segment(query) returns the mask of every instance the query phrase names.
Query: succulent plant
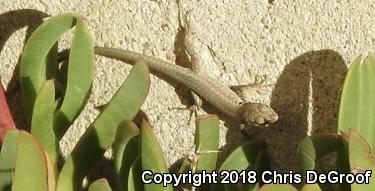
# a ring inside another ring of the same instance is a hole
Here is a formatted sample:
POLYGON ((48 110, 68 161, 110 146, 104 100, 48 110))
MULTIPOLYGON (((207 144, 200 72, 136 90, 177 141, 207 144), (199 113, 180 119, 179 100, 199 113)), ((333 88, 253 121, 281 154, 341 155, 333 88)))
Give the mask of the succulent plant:
MULTIPOLYGON (((93 44, 87 26, 82 18, 73 14, 61 14, 48 19, 35 30, 24 47, 20 67, 20 78, 25 110, 28 115, 28 126, 23 128, 28 131, 14 129, 8 131, 14 126, 1 89, 0 96, 2 122, 0 127, 3 138, 6 130, 6 136, 1 148, 0 161, 0 190, 80 190, 83 179, 87 172, 113 142, 116 130, 121 121, 125 119, 132 119, 138 111, 146 96, 149 88, 149 76, 147 67, 143 63, 136 64, 126 80, 106 107, 81 138, 68 159, 63 165, 59 167, 61 156, 59 145, 59 141, 84 107, 91 90, 94 65, 94 57, 93 44), (58 75, 64 74, 58 64, 57 57, 57 40, 72 27, 74 28, 66 76, 66 82, 59 81, 58 75)), ((104 184, 103 181, 97 181, 89 190, 94 190, 104 184)))

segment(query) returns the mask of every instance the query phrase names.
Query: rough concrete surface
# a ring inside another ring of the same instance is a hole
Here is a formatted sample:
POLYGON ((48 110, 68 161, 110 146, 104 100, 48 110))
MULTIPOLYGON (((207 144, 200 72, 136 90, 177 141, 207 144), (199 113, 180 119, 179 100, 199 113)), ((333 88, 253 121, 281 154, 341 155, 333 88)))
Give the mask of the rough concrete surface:
MULTIPOLYGON (((260 78, 265 86, 249 93, 250 100, 268 103, 281 115, 278 123, 266 127, 249 129, 253 136, 262 136, 266 138, 273 161, 273 168, 283 170, 298 169, 295 156, 297 143, 308 133, 333 131, 336 125, 340 92, 348 65, 358 56, 372 51, 375 43, 375 16, 373 0, 296 1, 290 0, 210 0, 182 1, 182 8, 173 0, 101 0, 97 1, 81 0, 52 1, 44 0, 0 0, 0 75, 5 86, 11 81, 12 75, 16 74, 14 69, 18 61, 27 31, 27 26, 34 26, 42 17, 40 12, 52 15, 65 12, 74 12, 84 16, 87 20, 91 33, 97 45, 123 48, 150 55, 166 60, 172 61, 178 56, 179 10, 183 13, 191 9, 191 20, 197 28, 201 47, 202 57, 208 61, 206 67, 210 70, 209 74, 229 86, 256 83, 260 78)), ((142 108, 150 119, 161 146, 170 165, 194 150, 193 140, 194 124, 188 125, 189 111, 174 109, 188 107, 192 97, 178 84, 173 86, 153 75, 150 94, 142 108)), ((93 91, 88 104, 61 144, 65 155, 69 153, 80 136, 99 113, 94 107, 106 103, 115 92, 127 76, 130 66, 124 63, 96 56, 96 67, 93 91)), ((240 133, 237 124, 222 116, 221 144, 226 153, 241 143, 249 139, 240 133)), ((219 114, 209 107, 207 111, 219 114)), ((11 100, 16 100, 16 95, 11 100)))

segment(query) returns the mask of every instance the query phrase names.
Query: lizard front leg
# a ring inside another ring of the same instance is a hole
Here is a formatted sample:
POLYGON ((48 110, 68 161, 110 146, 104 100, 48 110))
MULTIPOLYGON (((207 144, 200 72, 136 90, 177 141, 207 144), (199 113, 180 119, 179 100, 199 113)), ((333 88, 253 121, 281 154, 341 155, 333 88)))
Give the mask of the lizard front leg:
MULTIPOLYGON (((254 82, 249 84, 241 85, 230 86, 231 89, 245 102, 250 102, 255 100, 251 99, 257 96, 255 95, 262 95, 274 85, 267 83, 267 76, 261 76, 255 75, 254 82)), ((238 80, 237 78, 238 84, 243 84, 238 80)))

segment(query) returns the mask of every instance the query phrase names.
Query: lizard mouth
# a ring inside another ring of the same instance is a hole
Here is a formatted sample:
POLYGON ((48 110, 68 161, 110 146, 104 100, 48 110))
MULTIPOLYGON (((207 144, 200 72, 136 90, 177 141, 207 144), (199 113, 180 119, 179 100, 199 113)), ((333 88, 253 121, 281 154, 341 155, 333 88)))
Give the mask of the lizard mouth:
POLYGON ((272 110, 270 114, 267 115, 266 120, 268 123, 273 123, 277 122, 279 118, 278 114, 274 111, 272 110))

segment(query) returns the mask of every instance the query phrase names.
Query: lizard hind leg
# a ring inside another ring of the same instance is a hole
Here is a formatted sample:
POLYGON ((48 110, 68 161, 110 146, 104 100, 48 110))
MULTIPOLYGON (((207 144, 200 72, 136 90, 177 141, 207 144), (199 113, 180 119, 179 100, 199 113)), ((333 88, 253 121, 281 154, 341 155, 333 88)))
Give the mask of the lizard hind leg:
POLYGON ((191 124, 191 122, 193 118, 193 115, 196 119, 196 117, 203 114, 204 113, 202 107, 202 100, 195 92, 191 91, 191 94, 193 98, 194 103, 186 109, 190 110, 190 114, 188 122, 188 124, 191 124))
MULTIPOLYGON (((192 19, 192 10, 189 10, 183 13, 182 8, 182 2, 178 0, 179 8, 179 17, 180 27, 183 32, 183 36, 184 52, 186 54, 191 70, 195 72, 205 74, 204 69, 202 64, 204 63, 204 59, 201 54, 201 52, 203 45, 199 40, 197 31, 197 27, 193 24, 192 19)), ((202 104, 202 100, 195 92, 191 91, 192 99, 193 97, 194 104, 189 107, 191 111, 189 121, 190 124, 193 115, 197 116, 203 114, 202 104)))
MULTIPOLYGON (((203 114, 203 110, 201 108, 201 103, 203 102, 201 102, 197 104, 194 99, 194 101, 195 103, 185 108, 179 108, 181 107, 174 108, 170 108, 173 109, 182 110, 186 110, 190 111, 189 118, 187 124, 190 125, 192 121, 194 115, 195 119, 198 116, 203 114)), ((192 91, 193 98, 193 100, 195 96, 193 95, 197 95, 193 92, 192 91)), ((198 98, 201 100, 199 97, 198 98)))

